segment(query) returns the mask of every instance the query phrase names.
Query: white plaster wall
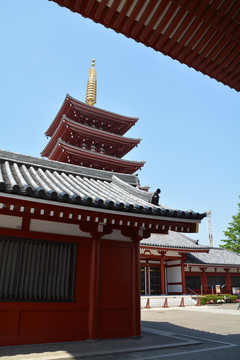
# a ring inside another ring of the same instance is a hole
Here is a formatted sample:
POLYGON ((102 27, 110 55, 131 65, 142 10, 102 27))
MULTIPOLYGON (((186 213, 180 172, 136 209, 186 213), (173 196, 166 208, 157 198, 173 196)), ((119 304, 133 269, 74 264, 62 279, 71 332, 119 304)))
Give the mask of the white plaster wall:
POLYGON ((208 273, 212 273, 215 272, 215 268, 214 267, 211 267, 207 268, 206 272, 208 273))
POLYGON ((190 271, 195 272, 199 272, 200 270, 200 268, 198 267, 194 267, 190 268, 193 269, 190 271))
POLYGON ((125 237, 127 236, 122 235, 121 230, 117 229, 114 229, 111 234, 105 235, 100 239, 108 240, 123 241, 130 242, 132 241, 130 237, 125 237))
POLYGON ((180 265, 181 263, 180 259, 178 260, 169 260, 167 261, 167 265, 180 265))
POLYGON ((80 230, 78 225, 74 224, 70 224, 57 222, 40 220, 36 219, 31 219, 30 226, 30 231, 40 232, 57 234, 74 236, 91 238, 91 234, 84 232, 80 230))
POLYGON ((235 268, 231 268, 230 271, 230 273, 237 273, 237 269, 235 268))
POLYGON ((0 215, 0 227, 12 229, 21 229, 22 225, 22 217, 13 216, 5 215, 0 215))
POLYGON ((177 257, 181 257, 181 255, 176 251, 167 251, 166 256, 177 257))
POLYGON ((182 292, 182 285, 168 285, 168 292, 173 292, 171 293, 178 292, 176 293, 181 292, 182 292))
POLYGON ((182 281, 181 272, 181 267, 179 266, 175 266, 177 267, 173 267, 167 268, 167 281, 170 282, 180 282, 182 281))

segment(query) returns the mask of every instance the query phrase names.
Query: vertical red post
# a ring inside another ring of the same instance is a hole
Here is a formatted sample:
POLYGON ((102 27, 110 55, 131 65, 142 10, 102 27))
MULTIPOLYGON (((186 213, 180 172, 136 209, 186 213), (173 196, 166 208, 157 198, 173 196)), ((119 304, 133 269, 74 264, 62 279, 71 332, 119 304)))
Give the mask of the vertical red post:
POLYGON ((201 278, 202 292, 203 293, 201 294, 208 293, 208 286, 207 288, 208 282, 206 272, 206 268, 200 268, 200 270, 202 271, 201 278))
POLYGON ((149 270, 150 272, 149 267, 148 260, 146 260, 146 276, 145 274, 146 278, 146 291, 145 289, 146 295, 151 295, 151 292, 149 280, 150 276, 149 275, 149 270))
POLYGON ((164 255, 161 256, 160 265, 160 269, 161 283, 160 281, 161 289, 161 295, 165 294, 166 293, 165 286, 165 274, 164 259, 164 255))
POLYGON ((100 243, 99 238, 95 235, 93 235, 92 240, 91 256, 91 260, 90 264, 91 264, 89 279, 89 310, 88 323, 89 335, 89 339, 97 339, 98 319, 99 294, 99 276, 100 254, 100 243))
POLYGON ((182 285, 182 293, 185 294, 186 292, 186 285, 185 274, 184 261, 185 255, 182 255, 181 258, 181 269, 182 285))
POLYGON ((140 336, 141 334, 141 322, 140 317, 141 307, 140 300, 141 302, 141 297, 140 270, 140 245, 138 240, 133 240, 132 262, 132 288, 133 304, 135 304, 132 311, 132 318, 133 336, 140 336))
POLYGON ((231 277, 229 273, 230 268, 229 270, 229 268, 226 268, 224 269, 226 273, 225 275, 225 279, 226 289, 227 293, 231 293, 231 277))

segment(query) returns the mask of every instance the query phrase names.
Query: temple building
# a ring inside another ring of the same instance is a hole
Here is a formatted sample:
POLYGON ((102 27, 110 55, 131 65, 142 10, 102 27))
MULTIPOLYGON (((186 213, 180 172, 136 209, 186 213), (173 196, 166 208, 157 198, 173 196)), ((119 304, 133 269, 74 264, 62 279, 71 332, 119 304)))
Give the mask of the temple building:
MULTIPOLYGON (((138 176, 134 172, 142 166, 144 162, 137 162, 121 159, 141 140, 126 138, 122 136, 138 120, 93 107, 96 100, 96 74, 93 66, 90 72, 87 94, 87 103, 85 104, 67 95, 61 108, 46 133, 51 139, 41 154, 49 159, 33 157, 2 150, 0 152, 0 311, 1 315, 0 328, 0 346, 26 344, 137 336, 141 336, 140 313, 140 241, 149 238, 153 234, 166 234, 172 230, 178 233, 195 233, 206 213, 180 210, 152 203, 153 194, 140 188, 138 176)), ((163 267, 167 264, 168 272, 175 259, 160 261, 150 250, 143 255, 153 269, 152 261, 157 261, 163 274, 163 267)), ((183 277, 183 258, 181 250, 177 260, 183 277)), ((160 248, 160 256, 165 257, 160 248)), ((170 285, 165 282, 165 287, 170 285)))
POLYGON ((232 294, 234 287, 240 287, 240 254, 221 248, 214 247, 210 245, 201 245, 198 240, 194 240, 184 234, 173 231, 168 231, 168 234, 152 234, 148 239, 143 239, 140 243, 141 275, 141 295, 144 297, 163 295, 204 294, 209 294, 216 293, 216 286, 221 285, 221 294, 232 294))

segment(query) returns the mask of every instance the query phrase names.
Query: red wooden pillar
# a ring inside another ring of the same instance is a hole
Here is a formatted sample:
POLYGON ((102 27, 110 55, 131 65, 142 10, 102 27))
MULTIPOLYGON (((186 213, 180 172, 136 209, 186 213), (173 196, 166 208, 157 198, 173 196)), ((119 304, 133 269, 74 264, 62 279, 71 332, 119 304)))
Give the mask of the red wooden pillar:
POLYGON ((164 263, 166 251, 161 251, 159 252, 161 256, 160 265, 160 274, 161 278, 160 282, 161 288, 161 295, 162 295, 166 294, 165 277, 165 268, 164 263))
POLYGON ((164 257, 162 257, 161 260, 161 272, 160 270, 161 278, 161 283, 160 281, 161 287, 161 293, 162 295, 165 294, 166 290, 165 292, 165 272, 164 261, 164 257))
POLYGON ((150 284, 149 279, 150 281, 150 271, 149 267, 150 267, 148 263, 148 260, 146 260, 146 295, 150 295, 151 293, 150 284))
POLYGON ((89 308, 88 323, 89 335, 89 339, 97 339, 98 322, 98 318, 99 296, 99 283, 100 251, 100 241, 99 237, 94 233, 92 237, 91 260, 90 264, 89 287, 89 308))
POLYGON ((132 317, 133 336, 140 336, 141 334, 141 321, 140 317, 141 309, 141 296, 140 298, 141 293, 140 272, 140 245, 139 241, 133 239, 132 263, 132 290, 133 304, 135 304, 135 307, 133 308, 132 317))
POLYGON ((226 272, 225 276, 225 280, 226 288, 227 293, 231 293, 231 277, 229 271, 231 270, 228 268, 224 268, 225 273, 226 272))
POLYGON ((201 268, 200 270, 202 271, 201 278, 202 292, 203 294, 207 292, 208 288, 207 286, 208 284, 206 272, 206 268, 201 268))
POLYGON ((184 254, 182 254, 181 257, 181 269, 182 285, 182 293, 185 294, 186 294, 186 282, 185 275, 184 260, 186 255, 184 254))

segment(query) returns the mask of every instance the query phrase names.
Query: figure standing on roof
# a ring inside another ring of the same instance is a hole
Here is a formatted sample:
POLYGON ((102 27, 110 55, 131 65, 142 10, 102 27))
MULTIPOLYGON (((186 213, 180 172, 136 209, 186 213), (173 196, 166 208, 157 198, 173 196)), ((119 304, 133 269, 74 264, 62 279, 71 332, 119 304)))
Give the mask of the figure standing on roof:
POLYGON ((157 189, 153 195, 151 201, 151 203, 155 205, 160 205, 158 204, 159 200, 159 195, 161 191, 160 189, 157 189))

